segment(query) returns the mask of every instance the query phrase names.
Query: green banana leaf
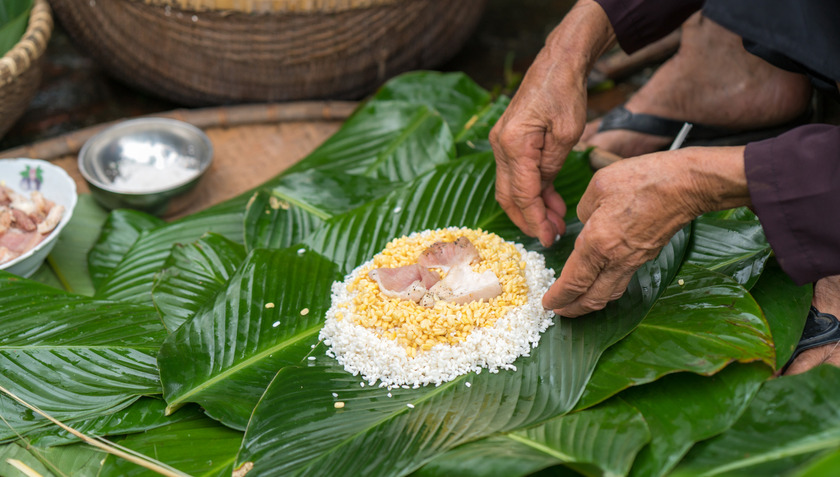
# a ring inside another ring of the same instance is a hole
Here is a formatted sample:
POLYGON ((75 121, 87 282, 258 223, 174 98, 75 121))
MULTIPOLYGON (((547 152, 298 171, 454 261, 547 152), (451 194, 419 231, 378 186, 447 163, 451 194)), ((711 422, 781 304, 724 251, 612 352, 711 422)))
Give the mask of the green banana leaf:
POLYGON ((420 477, 467 475, 487 477, 523 477, 545 468, 562 464, 578 469, 586 475, 626 475, 636 454, 650 439, 647 425, 641 414, 619 398, 590 409, 550 420, 541 426, 469 443, 447 452, 426 465, 413 475, 420 477))
POLYGON ((765 263, 772 251, 757 218, 747 207, 724 215, 718 213, 704 215, 695 220, 693 237, 686 258, 687 262, 731 276, 747 289, 751 289, 763 271, 765 263))
MULTIPOLYGON (((329 218, 330 214, 322 213, 307 205, 295 203, 291 195, 278 193, 276 187, 273 191, 263 190, 256 192, 250 201, 246 210, 245 223, 245 242, 249 251, 258 248, 285 248, 301 241, 321 225, 324 219, 329 218)), ((302 173, 286 177, 295 181, 302 173)))
POLYGON ((95 244, 91 247, 88 257, 88 266, 94 286, 98 288, 105 282, 144 231, 149 231, 164 225, 163 220, 143 212, 126 209, 114 211, 108 215, 95 244))
POLYGON ((766 267, 756 285, 752 288, 751 293, 761 308, 770 326, 776 352, 776 364, 775 369, 782 369, 790 358, 802 334, 813 294, 812 285, 800 286, 795 285, 791 278, 784 273, 775 260, 771 260, 766 267))
POLYGON ((329 305, 330 284, 340 278, 333 263, 311 252, 300 255, 296 249, 271 250, 257 249, 249 254, 244 263, 230 279, 191 320, 169 336, 161 347, 158 362, 169 412, 188 402, 199 402, 207 414, 234 428, 244 428, 258 400, 277 370, 287 365, 300 363, 311 350, 323 325, 323 317, 329 305))
POLYGON ((17 44, 25 32, 33 2, 33 0, 2 0, 0 3, 0 58, 4 55, 17 44))
MULTIPOLYGON (((243 243, 244 200, 231 200, 208 210, 185 218, 176 222, 141 232, 103 282, 97 286, 96 298, 129 302, 146 303, 150 301, 155 274, 162 268, 171 251, 172 246, 178 243, 191 243, 207 233, 216 233, 238 243, 243 243)), ((109 256, 113 241, 103 245, 97 244, 91 252, 109 256)), ((118 244, 117 249, 125 249, 124 244, 118 244)))
POLYGON ((491 94, 482 88, 466 76, 458 74, 445 74, 429 71, 419 71, 404 74, 388 82, 380 88, 372 98, 370 102, 400 101, 425 106, 437 111, 446 122, 452 131, 460 131, 470 129, 465 127, 476 116, 480 115, 492 102, 491 94))
POLYGON ((541 470, 557 465, 560 461, 556 456, 559 452, 546 451, 538 446, 528 446, 512 440, 506 435, 490 437, 462 445, 440 455, 411 475, 415 477, 448 477, 452 476, 467 477, 514 477, 531 475, 541 470))
POLYGON ((735 363, 711 377, 707 377, 689 373, 681 373, 667 376, 654 383, 629 389, 619 396, 640 411, 649 427, 652 441, 638 455, 629 475, 651 477, 664 475, 671 470, 695 443, 717 435, 729 428, 741 414, 760 388, 761 384, 772 374, 770 369, 757 363, 745 364, 735 363))
MULTIPOLYGON (((119 412, 105 415, 96 418, 79 421, 70 421, 66 423, 71 427, 89 436, 116 436, 141 432, 172 424, 183 420, 199 418, 203 415, 200 409, 196 406, 188 406, 169 416, 165 415, 165 401, 160 399, 143 397, 119 412)), ((79 438, 65 430, 50 426, 28 434, 26 438, 29 444, 41 448, 59 446, 79 442, 79 438)))
POLYGON ((32 447, 23 441, 0 446, 0 475, 11 477, 28 477, 34 474, 26 474, 19 468, 12 465, 9 460, 13 459, 20 462, 39 475, 45 477, 79 477, 96 476, 101 464, 104 454, 100 451, 87 445, 80 444, 67 446, 44 448, 32 447))
POLYGON ((688 371, 709 375, 715 373, 734 360, 742 362, 761 361, 771 367, 775 366, 776 359, 769 327, 758 305, 745 289, 728 277, 687 263, 677 276, 679 281, 672 282, 635 331, 606 352, 604 359, 592 377, 578 407, 584 408, 601 401, 622 389, 650 382, 670 373, 688 371))
POLYGON ((778 475, 834 452, 840 447, 840 395, 836 392, 840 385, 840 368, 824 364, 801 375, 779 378, 766 383, 738 421, 727 432, 695 446, 675 470, 674 475, 778 475))
POLYGON ((46 264, 39 269, 49 269, 53 271, 62 288, 69 292, 87 296, 92 296, 95 292, 94 283, 89 272, 87 262, 87 255, 96 240, 96 235, 91 233, 92 230, 99 230, 107 217, 106 211, 99 206, 89 194, 80 195, 70 221, 57 239, 56 245, 48 257, 46 264))
POLYGON ((770 373, 770 368, 757 364, 736 364, 710 378, 684 372, 668 376, 652 384, 632 388, 598 406, 555 419, 537 428, 488 438, 461 446, 438 457, 417 472, 418 476, 474 475, 507 477, 524 476, 546 467, 563 463, 588 475, 622 475, 655 476, 664 475, 696 442, 723 432, 735 421, 770 373), (586 433, 576 429, 564 429, 557 423, 570 422, 573 418, 583 420, 589 426, 586 433), (531 437, 549 432, 554 439, 535 439, 531 437), (609 417, 601 415, 604 409, 610 409, 609 417), (638 446, 635 451, 621 446, 638 446))
POLYGON ((245 258, 245 251, 244 247, 220 235, 209 233, 194 243, 185 245, 176 244, 160 272, 156 277, 152 292, 153 301, 168 331, 174 331, 190 318, 208 301, 212 300, 218 291, 223 288, 245 258))
MULTIPOLYGON (((129 436, 119 442, 120 445, 167 463, 171 466, 194 477, 230 477, 236 450, 242 440, 242 434, 223 426, 211 419, 204 417, 192 417, 176 423, 129 436)), ((98 473, 88 475, 100 477, 119 477, 152 476, 158 475, 137 465, 111 455, 107 455, 98 473)))
MULTIPOLYGON (((132 402, 142 395, 161 393, 155 357, 165 334, 157 314, 150 306, 100 301, 71 294, 0 271, 0 308, 3 312, 0 322, 0 367, 3 371, 3 386, 21 398, 60 419, 75 419, 100 415, 132 402)), ((28 427, 45 425, 45 420, 18 406, 9 404, 7 396, 2 396, 4 416, 21 416, 16 421, 28 427), (10 407, 19 411, 6 414, 10 407)), ((17 430, 0 429, 0 435, 17 430)))

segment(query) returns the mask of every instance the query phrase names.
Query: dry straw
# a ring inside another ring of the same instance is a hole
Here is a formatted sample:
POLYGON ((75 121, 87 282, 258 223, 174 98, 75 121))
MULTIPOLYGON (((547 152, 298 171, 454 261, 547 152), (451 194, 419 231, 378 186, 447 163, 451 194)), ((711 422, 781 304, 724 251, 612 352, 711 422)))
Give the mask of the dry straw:
POLYGON ((9 390, 0 385, 0 391, 22 405, 48 420, 52 423, 75 436, 87 444, 126 460, 140 466, 155 472, 166 477, 190 477, 189 475, 137 452, 119 445, 110 442, 104 439, 91 437, 84 434, 77 430, 70 427, 41 410, 37 407, 27 402, 9 390))
POLYGON ((0 59, 0 138, 24 112, 27 106, 36 93, 41 81, 41 61, 53 29, 53 19, 47 0, 35 0, 30 16, 28 26, 20 41, 0 59))

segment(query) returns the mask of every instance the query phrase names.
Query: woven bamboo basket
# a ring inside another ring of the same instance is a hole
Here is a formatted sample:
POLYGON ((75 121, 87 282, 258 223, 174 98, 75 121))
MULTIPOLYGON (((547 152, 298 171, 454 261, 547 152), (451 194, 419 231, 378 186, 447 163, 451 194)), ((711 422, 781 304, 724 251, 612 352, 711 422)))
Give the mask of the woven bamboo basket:
POLYGON ((393 76, 409 70, 435 67, 454 55, 473 31, 487 0, 77 0, 51 0, 57 17, 76 42, 114 76, 147 92, 190 106, 252 102, 269 102, 311 99, 359 99, 393 76))
POLYGON ((0 137, 2 137, 21 116, 37 91, 42 77, 41 61, 53 29, 53 19, 47 0, 35 0, 26 31, 20 41, 0 59, 0 137))

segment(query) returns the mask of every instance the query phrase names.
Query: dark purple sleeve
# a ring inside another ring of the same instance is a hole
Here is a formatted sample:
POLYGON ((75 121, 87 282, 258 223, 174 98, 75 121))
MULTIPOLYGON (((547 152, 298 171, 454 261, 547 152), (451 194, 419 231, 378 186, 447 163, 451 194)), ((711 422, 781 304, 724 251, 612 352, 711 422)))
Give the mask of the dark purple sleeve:
POLYGON ((815 124, 799 127, 775 138, 748 144, 745 150, 745 170, 753 207, 762 224, 769 242, 782 268, 799 284, 811 283, 822 277, 840 274, 840 126, 815 124))
POLYGON ((631 53, 663 37, 677 28, 693 13, 700 9, 704 0, 595 0, 605 11, 612 25, 621 48, 627 53, 631 53))

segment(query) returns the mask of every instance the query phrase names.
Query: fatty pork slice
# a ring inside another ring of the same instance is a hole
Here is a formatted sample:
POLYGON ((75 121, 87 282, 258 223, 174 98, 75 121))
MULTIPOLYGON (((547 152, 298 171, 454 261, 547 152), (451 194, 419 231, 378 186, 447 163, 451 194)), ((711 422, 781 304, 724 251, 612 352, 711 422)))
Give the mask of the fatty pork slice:
POLYGON ((418 303, 430 288, 441 279, 438 273, 418 264, 414 264, 395 268, 380 268, 369 271, 368 276, 378 283, 381 292, 386 296, 403 300, 410 300, 418 303))
POLYGON ((480 261, 480 255, 476 248, 467 237, 461 236, 453 242, 436 242, 423 251, 418 260, 418 264, 431 268, 439 268, 444 271, 448 271, 452 268, 463 265, 467 266, 472 263, 476 263, 480 261))
POLYGON ((492 270, 486 270, 480 273, 473 271, 468 264, 464 264, 451 268, 447 276, 430 288, 426 296, 422 298, 420 304, 424 306, 434 306, 434 302, 441 301, 463 304, 483 299, 489 300, 500 295, 503 291, 498 278, 492 270))

